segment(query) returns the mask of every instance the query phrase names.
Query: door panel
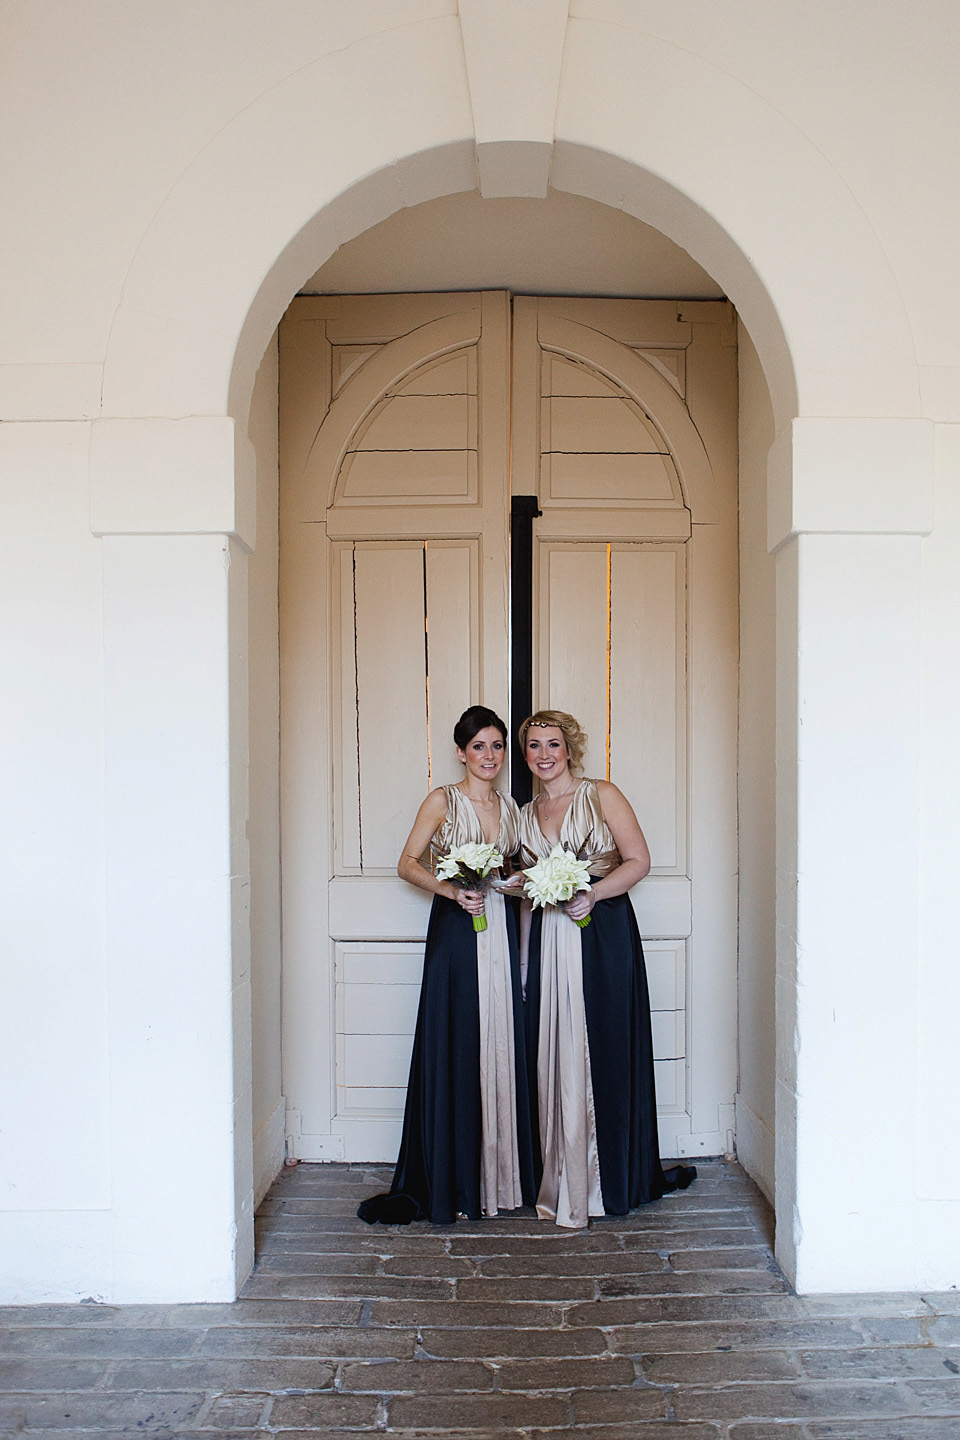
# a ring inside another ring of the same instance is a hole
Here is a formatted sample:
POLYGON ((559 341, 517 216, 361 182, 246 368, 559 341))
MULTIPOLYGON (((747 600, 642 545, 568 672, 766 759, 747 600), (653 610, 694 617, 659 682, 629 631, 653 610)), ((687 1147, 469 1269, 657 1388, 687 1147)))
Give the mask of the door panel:
POLYGON ((539 658, 539 686, 535 686, 535 708, 551 703, 542 697, 566 697, 562 706, 557 698, 553 707, 575 712, 588 737, 585 774, 607 778, 606 735, 608 638, 607 559, 605 546, 576 546, 546 542, 536 547, 535 592, 539 599, 539 635, 535 637, 535 652, 539 658))
POLYGON ((635 804, 651 844, 655 870, 632 895, 647 950, 664 1154, 714 1153, 728 1147, 734 1085, 735 863, 734 751, 736 687, 735 354, 729 306, 520 298, 467 294, 297 299, 281 327, 282 603, 284 813, 285 1075, 293 1151, 305 1159, 392 1160, 397 1150, 429 899, 395 877, 397 854, 427 788, 459 777, 450 735, 461 708, 479 700, 507 715, 508 638, 507 539, 511 464, 517 492, 537 493, 543 514, 535 524, 536 702, 575 711, 590 734, 586 773, 614 778, 635 804))
POLYGON ((514 310, 514 465, 534 478, 544 517, 537 522, 534 573, 540 607, 535 662, 536 705, 575 712, 589 734, 584 773, 614 780, 634 804, 651 847, 652 873, 631 895, 652 967, 654 1044, 662 1149, 671 1154, 717 1153, 731 1146, 736 1078, 736 644, 737 586, 735 335, 729 306, 518 298, 514 310))
MULTIPOLYGON (((478 546, 476 541, 423 541, 334 543, 334 585, 341 601, 334 628, 339 640, 339 663, 333 668, 334 710, 342 717, 338 761, 331 776, 335 801, 334 845, 335 875, 395 875, 397 859, 419 804, 433 782, 433 728, 448 736, 458 713, 456 696, 476 694, 479 672, 476 640, 480 622, 477 590, 478 546)), ((451 769, 444 745, 445 779, 451 769)))
POLYGON ((658 874, 685 873, 686 849, 687 775, 685 759, 685 548, 666 544, 658 546, 610 546, 610 685, 609 738, 612 773, 626 793, 643 809, 645 830, 658 874))
POLYGON ((685 622, 686 599, 684 547, 674 545, 570 544, 550 540, 538 546, 540 614, 539 651, 539 694, 569 699, 561 708, 574 708, 589 737, 584 762, 586 775, 614 780, 643 813, 645 830, 656 874, 686 873, 685 622))
POLYGON ((477 700, 507 709, 507 539, 509 304, 506 295, 447 296, 313 299, 295 302, 281 328, 282 597, 285 970, 285 1090, 293 1116, 294 1148, 304 1158, 382 1158, 394 1149, 410 1047, 410 963, 421 956, 429 899, 396 878, 397 858, 419 805, 430 786, 460 778, 450 736, 460 710, 477 700))

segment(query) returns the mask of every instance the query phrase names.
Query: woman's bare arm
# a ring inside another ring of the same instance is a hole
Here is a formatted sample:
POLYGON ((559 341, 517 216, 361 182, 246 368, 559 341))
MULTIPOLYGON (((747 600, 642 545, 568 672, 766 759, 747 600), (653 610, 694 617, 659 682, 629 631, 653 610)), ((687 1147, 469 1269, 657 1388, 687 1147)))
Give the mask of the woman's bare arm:
POLYGON ((468 913, 475 916, 484 913, 484 896, 482 892, 465 889, 436 876, 422 865, 420 859, 446 816, 446 798, 443 789, 431 791, 421 806, 396 868, 401 878, 423 890, 452 900, 468 913))
POLYGON ((444 789, 439 788, 430 792, 420 807, 410 833, 405 843, 397 867, 399 876, 422 890, 451 899, 457 899, 457 888, 450 881, 439 879, 421 863, 421 858, 445 818, 447 805, 444 789))
POLYGON ((649 873, 651 861, 648 846, 636 816, 629 802, 616 785, 606 781, 597 781, 597 787, 603 815, 621 855, 621 864, 607 875, 595 882, 590 892, 579 892, 563 908, 572 919, 580 919, 589 914, 597 900, 613 897, 625 893, 649 873))

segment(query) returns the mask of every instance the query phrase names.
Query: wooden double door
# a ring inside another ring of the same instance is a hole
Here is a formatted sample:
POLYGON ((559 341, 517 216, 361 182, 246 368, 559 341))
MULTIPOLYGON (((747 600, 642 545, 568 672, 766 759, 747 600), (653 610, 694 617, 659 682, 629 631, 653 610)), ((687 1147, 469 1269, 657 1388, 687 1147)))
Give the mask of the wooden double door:
POLYGON ((614 779, 635 805, 651 847, 653 872, 633 893, 650 972, 662 1154, 717 1154, 731 1145, 736 1077, 736 785, 737 593, 735 317, 727 303, 535 298, 485 293, 297 298, 280 331, 284 1074, 290 1148, 301 1159, 393 1160, 397 1151, 429 901, 396 877, 396 857, 427 789, 460 777, 450 733, 461 710, 478 701, 510 715, 511 623, 509 560, 511 495, 535 496, 541 514, 533 523, 532 704, 573 711, 590 734, 584 773, 614 779))

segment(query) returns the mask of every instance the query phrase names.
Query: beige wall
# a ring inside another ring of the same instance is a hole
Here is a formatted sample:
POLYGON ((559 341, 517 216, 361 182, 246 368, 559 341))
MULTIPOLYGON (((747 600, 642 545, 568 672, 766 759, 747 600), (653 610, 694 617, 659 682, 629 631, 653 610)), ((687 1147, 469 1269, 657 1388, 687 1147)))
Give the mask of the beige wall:
POLYGON ((737 1104, 737 1150, 742 1161, 772 1201, 774 1196, 776 999, 775 992, 776 924, 775 794, 776 644, 775 562, 767 547, 766 456, 775 435, 769 396, 755 348, 742 324, 739 332, 740 582, 740 707, 738 795, 740 845, 738 999, 739 1027, 739 1080, 737 1104))
MULTIPOLYGON (((0 272, 0 443, 11 629, 2 678, 14 771, 2 872, 12 888, 9 1170, 2 1227, 6 1298, 223 1299, 250 1251, 250 1104, 271 1112, 275 1076, 251 1100, 244 825, 242 554, 255 543, 255 457, 244 434, 256 372, 289 297, 349 238, 424 200, 479 188, 483 199, 544 197, 547 187, 607 203, 682 246, 736 305, 756 349, 778 430, 768 477, 768 536, 778 567, 778 1213, 782 1258, 803 1289, 905 1288, 960 1283, 960 1176, 924 1156, 954 1130, 949 1062, 957 1040, 950 990, 956 927, 947 901, 960 779, 950 736, 956 705, 956 431, 960 423, 960 229, 955 202, 960 96, 954 75, 960 12, 939 0, 900 3, 622 0, 316 0, 50 0, 6 9, 0 117, 4 227, 0 272), (36 1190, 36 1149, 74 1158, 55 1212, 36 1190), (874 1174, 877 1155, 893 1156, 901 1185, 827 1189, 824 1174, 874 1174), (189 1183, 198 1218, 186 1252, 173 1209, 189 1183)), ((757 1114, 769 1121, 768 1060, 743 1056, 757 1114)), ((253 866, 269 829, 254 773, 253 866)), ((743 1003, 767 1004, 758 968, 743 1003)), ((264 691, 253 701, 254 730, 272 703, 264 691)), ((757 683, 760 633, 746 636, 757 683)))
POLYGON ((111 1196, 109 977, 105 949, 104 880, 104 751, 102 546, 90 533, 87 461, 90 428, 84 425, 0 426, 0 583, 2 587, 0 745, 3 760, 2 965, 4 1002, 0 1007, 0 1265, 7 1294, 44 1296, 55 1292, 57 1270, 73 1270, 91 1295, 103 1292, 102 1257, 110 1246, 105 1219, 111 1196), (57 1155, 61 1173, 52 1194, 40 1153, 57 1155), (53 1204, 65 1215, 53 1235, 47 1215, 53 1204))
POLYGON ((248 562, 249 604, 250 822, 250 904, 253 1078, 253 1154, 255 1202, 260 1199, 282 1163, 284 1147, 284 1110, 281 1089, 280 1008, 280 914, 278 544, 277 388, 277 345, 272 341, 256 375, 248 431, 257 456, 257 542, 248 562))
POLYGON ((542 198, 512 197, 486 200, 475 190, 454 193, 401 209, 344 244, 303 285, 303 293, 338 294, 476 290, 507 290, 515 294, 592 295, 722 299, 722 289, 687 252, 658 231, 622 211, 575 194, 549 189, 542 198))

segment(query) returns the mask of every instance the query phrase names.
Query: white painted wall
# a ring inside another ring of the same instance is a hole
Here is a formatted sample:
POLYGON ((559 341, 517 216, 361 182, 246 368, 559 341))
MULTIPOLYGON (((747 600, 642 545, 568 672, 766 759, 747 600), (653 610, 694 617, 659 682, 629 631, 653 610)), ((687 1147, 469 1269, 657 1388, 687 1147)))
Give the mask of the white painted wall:
POLYGON ((257 1204, 284 1161, 284 1105, 281 1089, 280 1002, 281 959, 280 910, 278 569, 277 346, 274 338, 262 360, 254 386, 248 433, 257 455, 257 543, 248 560, 249 607, 250 901, 250 927, 252 1010, 253 1137, 254 1197, 257 1204))
POLYGON ((767 548, 767 455, 775 433, 769 396, 756 350, 742 324, 738 341, 739 385, 740 542, 740 703, 738 778, 739 844, 739 910, 738 985, 739 1073, 737 1101, 737 1154, 772 1202, 775 1193, 776 887, 775 839, 776 717, 776 596, 775 563, 767 548))
POLYGON ((246 623, 243 552, 254 543, 253 455, 242 436, 259 363, 288 299, 342 242, 404 207, 460 190, 534 199, 551 186, 623 209, 685 248, 735 302, 758 352, 778 431, 767 499, 778 586, 778 1246, 804 1288, 948 1286, 960 1280, 960 1175, 938 1157, 954 1132, 948 1057, 957 1050, 949 866, 956 847, 957 774, 949 739, 957 700, 956 428, 960 419, 960 221, 954 200, 960 97, 954 74, 960 11, 939 1, 771 6, 764 1, 550 0, 454 0, 207 0, 122 5, 115 0, 60 0, 7 13, 2 120, 0 307, 0 456, 11 639, 4 653, 13 776, 4 815, 10 859, 9 1032, 4 1232, 8 1297, 213 1298, 228 1294, 247 1260, 253 1186, 246 867, 246 623), (35 1153, 59 1160, 55 1192, 40 1188, 35 1153), (186 1244, 175 1214, 188 1185, 195 1222, 186 1244), (831 1180, 854 1173, 845 1197, 831 1180))
POLYGON ((476 189, 447 195, 402 209, 343 244, 304 285, 303 292, 325 294, 387 293, 417 291, 444 292, 472 289, 507 290, 515 294, 591 295, 723 299, 721 287, 681 247, 656 230, 620 210, 574 194, 548 189, 543 198, 483 198, 476 189))
MULTIPOLYGON (((883 1272, 885 1288, 910 1290, 918 1286, 917 1201, 911 1179, 917 1168, 917 982, 918 948, 917 780, 919 740, 919 540, 918 536, 814 534, 797 539, 800 640, 798 688, 798 895, 796 911, 796 1033, 792 1083, 797 1128, 796 1269, 798 1288, 804 1291, 869 1289, 883 1272), (819 1202, 828 1175, 852 1177, 831 1187, 831 1205, 819 1202)), ((938 1259, 940 1285, 950 1277, 955 1258, 945 1246, 938 1259)))
POLYGON ((103 665, 101 547, 89 530, 87 464, 90 426, 65 424, 0 426, 2 664, 0 719, 4 798, 0 890, 3 896, 3 1003, 0 1007, 0 1262, 3 1294, 11 1299, 40 1299, 63 1294, 58 1277, 71 1273, 70 1297, 104 1294, 111 1247, 107 1221, 112 1195, 108 981, 104 934, 103 665))
MULTIPOLYGON (((934 1286, 943 1284, 943 1256, 953 1253, 957 1223, 957 1197, 960 1193, 960 1153, 951 1108, 956 1091, 956 1063, 960 1009, 960 968, 957 964, 956 871, 960 847, 960 754, 957 743, 957 718, 960 713, 960 507, 960 425, 940 425, 935 433, 935 490, 936 528, 921 546, 921 618, 920 673, 921 696, 919 889, 920 895, 916 1180, 919 1283, 934 1286)), ((902 862, 896 849, 890 860, 890 874, 897 876, 902 862)))

